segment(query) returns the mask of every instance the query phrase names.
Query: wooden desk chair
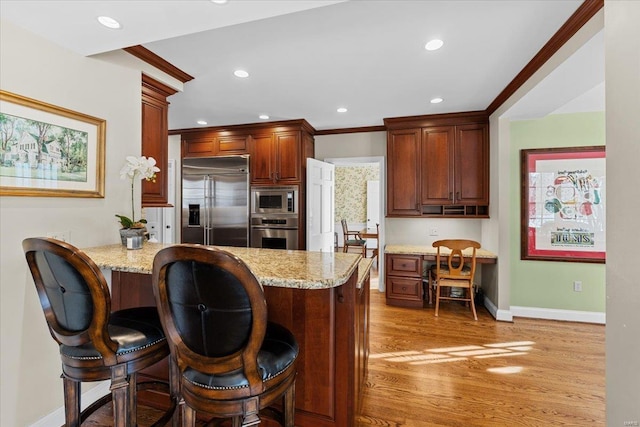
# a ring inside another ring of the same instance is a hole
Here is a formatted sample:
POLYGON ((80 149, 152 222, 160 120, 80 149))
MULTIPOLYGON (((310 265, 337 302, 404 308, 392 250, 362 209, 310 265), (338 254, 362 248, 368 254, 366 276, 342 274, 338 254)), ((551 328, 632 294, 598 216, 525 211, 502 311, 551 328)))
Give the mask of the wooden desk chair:
MULTIPOLYGON (((167 386, 154 381, 147 386, 137 383, 137 373, 163 359, 169 355, 169 348, 155 307, 142 307, 110 312, 111 303, 109 289, 102 273, 93 261, 82 251, 67 243, 47 238, 27 238, 22 243, 28 265, 32 275, 51 335, 59 345, 62 366, 64 389, 65 426, 77 427, 92 413, 111 399, 113 403, 114 423, 115 427, 128 427, 137 425, 136 399, 138 387, 167 390, 167 386), (81 382, 111 380, 111 394, 100 399, 81 412, 81 382)), ((175 408, 177 392, 172 386, 170 391, 172 398, 172 406, 155 425, 165 425, 175 408)))
POLYGON ((348 252, 348 247, 357 247, 362 250, 362 254, 363 258, 366 257, 366 240, 362 238, 359 231, 349 231, 348 228, 346 219, 342 219, 341 221, 343 232, 343 241, 344 239, 343 248, 343 252, 348 252))
POLYGON ((376 247, 373 249, 372 258, 376 258, 376 261, 378 261, 379 249, 379 223, 376 223, 376 247))
POLYGON ((429 281, 428 285, 430 290, 434 282, 436 287, 435 305, 435 316, 439 315, 439 306, 440 300, 454 300, 467 302, 470 306, 475 320, 477 320, 477 314, 475 309, 474 296, 474 278, 476 267, 476 250, 481 247, 480 243, 471 240, 457 239, 450 239, 446 240, 440 240, 433 243, 433 247, 437 248, 436 264, 429 271, 429 281), (452 288, 462 288, 464 293, 461 297, 451 295, 450 293, 443 295, 441 289, 445 287, 452 288), (471 261, 465 264, 462 251, 468 248, 472 248, 471 261), (444 248, 448 249, 449 254, 444 254, 444 248))
POLYGON ((275 323, 267 322, 267 307, 262 287, 243 261, 227 252, 213 247, 183 244, 166 248, 157 253, 154 260, 152 281, 160 317, 169 341, 173 363, 177 363, 181 395, 184 400, 183 413, 183 426, 195 426, 196 411, 206 412, 217 418, 232 418, 234 427, 260 424, 259 412, 282 399, 281 421, 285 427, 294 427, 296 361, 298 353, 298 344, 289 330, 275 323))

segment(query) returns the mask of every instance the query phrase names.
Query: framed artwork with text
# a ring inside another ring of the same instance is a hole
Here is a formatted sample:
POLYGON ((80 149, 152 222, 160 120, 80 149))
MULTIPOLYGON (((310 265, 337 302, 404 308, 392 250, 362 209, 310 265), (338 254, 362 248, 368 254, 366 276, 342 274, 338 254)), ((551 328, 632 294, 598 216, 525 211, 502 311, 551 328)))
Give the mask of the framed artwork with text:
POLYGON ((521 150, 521 260, 530 260, 605 263, 606 257, 606 177, 605 146, 600 146, 521 150))

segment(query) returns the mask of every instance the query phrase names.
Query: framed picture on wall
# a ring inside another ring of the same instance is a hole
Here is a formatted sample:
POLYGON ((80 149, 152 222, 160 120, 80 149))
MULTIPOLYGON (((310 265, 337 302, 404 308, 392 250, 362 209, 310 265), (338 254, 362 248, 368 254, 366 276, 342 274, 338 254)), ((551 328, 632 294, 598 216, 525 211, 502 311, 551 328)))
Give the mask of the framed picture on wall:
POLYGON ((106 121, 104 120, 8 92, 0 90, 0 196, 73 197, 104 198, 105 149, 106 121))
POLYGON ((521 260, 530 260, 605 263, 606 257, 606 187, 605 146, 600 146, 521 150, 521 260))

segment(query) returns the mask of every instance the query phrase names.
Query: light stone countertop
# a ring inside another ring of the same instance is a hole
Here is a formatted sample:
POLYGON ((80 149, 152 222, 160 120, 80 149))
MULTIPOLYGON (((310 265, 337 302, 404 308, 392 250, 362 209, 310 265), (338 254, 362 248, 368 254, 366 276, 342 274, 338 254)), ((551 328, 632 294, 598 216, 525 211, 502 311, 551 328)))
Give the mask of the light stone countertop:
MULTIPOLYGON (((431 246, 411 245, 385 245, 385 253, 394 254, 419 255, 436 256, 437 252, 437 249, 431 246)), ((497 259, 497 254, 481 248, 476 251, 476 258, 480 258, 497 259)), ((462 251, 464 255, 471 255, 471 250, 462 251)), ((450 253, 444 247, 442 253, 446 254, 450 253)))
MULTIPOLYGON (((251 248, 225 247, 219 247, 237 256, 244 261, 263 286, 271 286, 304 289, 322 289, 340 286, 349 279, 358 266, 362 256, 354 253, 329 253, 251 248)), ((118 271, 148 274, 152 273, 153 260, 157 252, 163 248, 173 245, 167 244, 145 242, 142 249, 136 250, 128 250, 121 244, 109 245, 82 249, 100 268, 118 271)))
POLYGON ((359 263, 358 268, 358 273, 357 288, 360 289, 367 274, 370 270, 372 266, 374 258, 362 258, 359 263))

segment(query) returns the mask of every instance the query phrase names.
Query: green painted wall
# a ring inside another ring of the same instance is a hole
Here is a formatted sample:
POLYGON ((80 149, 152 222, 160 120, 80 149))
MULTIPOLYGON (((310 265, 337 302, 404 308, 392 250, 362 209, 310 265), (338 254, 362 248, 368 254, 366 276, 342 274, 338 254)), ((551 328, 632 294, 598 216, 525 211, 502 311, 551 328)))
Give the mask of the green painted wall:
POLYGON ((511 247, 516 249, 511 255, 511 305, 540 308, 597 312, 605 312, 605 264, 537 261, 520 261, 520 149, 582 146, 605 145, 605 112, 584 113, 553 115, 537 120, 513 121, 510 128, 511 139, 510 165, 512 178, 510 183, 512 220, 510 225, 511 247), (583 292, 573 292, 573 282, 577 280, 582 281, 583 292))

